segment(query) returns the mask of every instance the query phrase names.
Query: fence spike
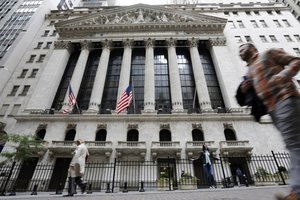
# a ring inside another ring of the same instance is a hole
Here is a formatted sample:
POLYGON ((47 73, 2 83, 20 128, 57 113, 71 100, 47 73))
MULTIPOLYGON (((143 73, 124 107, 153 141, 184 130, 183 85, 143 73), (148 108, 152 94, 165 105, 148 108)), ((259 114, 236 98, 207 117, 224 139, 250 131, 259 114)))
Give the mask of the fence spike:
POLYGON ((110 187, 110 183, 107 183, 107 189, 105 193, 111 193, 110 187))
POLYGON ((123 193, 127 193, 128 191, 127 186, 127 182, 124 182, 124 186, 123 193))
POLYGON ((37 190, 38 184, 35 184, 32 192, 31 195, 37 195, 37 190))
POLYGON ((145 192, 144 187, 144 183, 145 182, 141 181, 141 187, 139 191, 140 192, 145 192))

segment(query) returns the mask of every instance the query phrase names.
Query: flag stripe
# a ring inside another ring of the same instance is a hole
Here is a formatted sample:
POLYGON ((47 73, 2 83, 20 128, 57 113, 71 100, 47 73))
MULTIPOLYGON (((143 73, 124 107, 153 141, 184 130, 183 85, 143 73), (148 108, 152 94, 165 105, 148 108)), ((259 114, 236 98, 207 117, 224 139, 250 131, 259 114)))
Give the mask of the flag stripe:
POLYGON ((76 98, 72 90, 71 85, 69 85, 69 90, 68 97, 69 105, 74 106, 76 103, 76 98))
POLYGON ((129 85, 126 90, 122 93, 120 100, 118 101, 116 109, 117 113, 119 113, 123 111, 128 107, 129 107, 130 104, 132 99, 132 89, 130 85, 129 85))

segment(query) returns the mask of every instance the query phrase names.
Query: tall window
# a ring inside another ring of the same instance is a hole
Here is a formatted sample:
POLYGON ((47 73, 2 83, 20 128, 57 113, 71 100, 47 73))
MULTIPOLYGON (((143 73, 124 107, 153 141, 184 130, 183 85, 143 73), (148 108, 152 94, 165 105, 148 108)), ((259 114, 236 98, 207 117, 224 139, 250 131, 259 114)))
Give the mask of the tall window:
POLYGON ((246 42, 253 42, 250 36, 245 36, 246 42))
POLYGON ((292 38, 288 35, 284 35, 284 39, 285 38, 287 42, 293 42, 292 38))
POLYGON ((86 65, 85 70, 79 92, 78 93, 77 99, 80 110, 87 110, 89 106, 89 103, 93 87, 95 78, 96 75, 99 62, 101 53, 101 50, 95 50, 90 52, 88 60, 86 65))
POLYGON ((233 130, 226 128, 224 131, 224 133, 226 141, 234 140, 238 140, 236 138, 236 136, 233 130))
POLYGON ((39 130, 36 134, 36 139, 39 140, 44 140, 45 135, 46 133, 46 129, 43 129, 39 130))
POLYGON ((263 43, 267 43, 268 41, 264 35, 261 35, 259 36, 261 40, 263 43))
POLYGON ((200 47, 199 50, 201 60, 203 68, 208 89, 212 108, 215 109, 219 107, 224 108, 225 106, 224 104, 222 95, 218 80, 214 67, 211 57, 207 49, 203 47, 200 47))
POLYGON ((287 21, 289 20, 284 19, 282 20, 286 27, 291 27, 291 24, 287 21))
POLYGON ((95 141, 106 141, 107 133, 108 132, 104 129, 101 129, 96 132, 96 136, 95 141))
POLYGON ((274 24, 278 27, 282 27, 282 26, 279 22, 278 20, 273 20, 274 24))
POLYGON ((30 86, 29 85, 25 85, 22 92, 18 95, 21 96, 26 96, 29 90, 30 86))
POLYGON ((265 21, 266 20, 259 20, 261 25, 263 28, 267 28, 268 26, 265 21))
POLYGON ((21 104, 14 104, 14 105, 10 113, 10 115, 17 115, 21 106, 21 104))
POLYGON ((162 129, 159 134, 159 141, 172 141, 171 138, 171 132, 170 131, 166 129, 162 129))
POLYGON ((131 65, 131 78, 130 82, 131 82, 134 95, 133 101, 130 106, 129 109, 128 113, 139 114, 142 112, 140 111, 144 109, 144 86, 145 56, 145 51, 141 49, 136 49, 132 51, 134 52, 133 53, 131 65))
POLYGON ((278 42, 278 41, 274 35, 271 35, 269 36, 272 42, 278 42))
POLYGON ((237 21, 239 28, 245 28, 245 26, 242 21, 237 21))
POLYGON ((71 129, 69 130, 68 130, 65 136, 65 140, 63 141, 74 141, 76 133, 76 130, 75 129, 71 129))
POLYGON ((0 110, 0 116, 1 116, 5 115, 9 107, 9 104, 3 104, 1 109, 0 110))
POLYGON ((169 79, 168 62, 166 58, 167 57, 167 53, 165 49, 155 49, 154 63, 155 75, 155 95, 156 111, 157 109, 159 114, 164 113, 171 113, 171 105, 170 86, 169 79))
POLYGON ((56 110, 60 110, 66 94, 67 94, 67 90, 75 67, 78 59, 79 55, 80 52, 75 50, 71 55, 68 62, 64 73, 62 78, 58 89, 51 108, 53 108, 56 110))
POLYGON ((121 69, 122 60, 123 50, 117 49, 113 51, 112 51, 110 55, 110 58, 107 70, 105 85, 101 104, 101 108, 100 113, 110 113, 111 110, 115 110, 116 106, 117 98, 117 94, 118 90, 120 73, 121 69))
POLYGON ((254 20, 252 20, 250 21, 253 27, 255 28, 259 28, 259 27, 256 21, 254 20))
POLYGON ((192 135, 193 141, 204 141, 204 135, 202 131, 198 129, 193 129, 192 131, 192 135))
POLYGON ((188 110, 188 112, 200 111, 199 110, 199 105, 198 101, 196 102, 195 84, 194 76, 190 59, 189 53, 187 49, 179 48, 181 49, 177 49, 177 60, 179 71, 180 76, 181 86, 183 101, 183 108, 188 110))
POLYGON ((129 130, 127 134, 127 141, 139 141, 139 132, 137 130, 133 129, 131 130, 129 130))
POLYGON ((7 96, 15 96, 20 86, 18 85, 14 85, 12 90, 10 94, 7 96))
POLYGON ((27 69, 23 69, 21 75, 17 78, 25 78, 26 75, 29 70, 27 69))

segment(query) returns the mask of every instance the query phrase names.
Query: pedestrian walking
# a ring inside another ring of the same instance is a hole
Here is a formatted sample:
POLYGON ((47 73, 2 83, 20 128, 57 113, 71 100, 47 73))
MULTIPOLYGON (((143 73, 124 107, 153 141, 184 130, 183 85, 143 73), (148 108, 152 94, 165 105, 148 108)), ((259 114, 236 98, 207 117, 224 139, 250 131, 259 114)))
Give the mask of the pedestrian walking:
POLYGON ((78 185, 81 189, 82 194, 86 191, 87 183, 82 180, 82 178, 84 174, 85 168, 85 164, 89 156, 88 148, 86 146, 83 140, 80 139, 76 141, 76 143, 77 147, 73 153, 74 154, 70 164, 68 172, 69 174, 69 179, 68 177, 69 182, 68 187, 68 194, 63 196, 73 196, 75 193, 75 186, 78 185))
POLYGON ((292 190, 288 196, 276 196, 277 200, 300 200, 300 125, 299 121, 300 117, 300 95, 293 81, 293 77, 297 74, 300 68, 300 57, 293 56, 285 52, 281 49, 270 49, 260 53, 254 45, 250 43, 240 45, 239 50, 239 54, 242 60, 246 62, 248 67, 247 80, 243 81, 241 85, 241 89, 245 94, 250 88, 254 88, 257 95, 263 102, 266 107, 271 117, 276 128, 280 131, 286 146, 290 153, 291 159, 291 166, 289 179, 292 190))

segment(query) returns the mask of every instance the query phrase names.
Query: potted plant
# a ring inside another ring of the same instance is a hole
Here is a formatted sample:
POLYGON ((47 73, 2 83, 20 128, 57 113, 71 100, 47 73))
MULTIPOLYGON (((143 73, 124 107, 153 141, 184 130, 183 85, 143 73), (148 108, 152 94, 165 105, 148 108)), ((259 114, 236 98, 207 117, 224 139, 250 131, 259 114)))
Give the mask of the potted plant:
POLYGON ((189 173, 185 173, 184 170, 181 175, 181 178, 179 180, 179 189, 185 190, 192 189, 197 189, 197 178, 193 176, 189 173))
POLYGON ((257 171, 254 175, 255 185, 275 185, 275 184, 272 174, 268 172, 263 167, 259 167, 258 166, 257 171))
POLYGON ((165 171, 161 171, 160 174, 160 176, 157 182, 158 186, 158 190, 170 190, 170 187, 169 187, 171 184, 171 190, 173 190, 173 185, 172 180, 169 180, 169 176, 168 175, 165 171))

